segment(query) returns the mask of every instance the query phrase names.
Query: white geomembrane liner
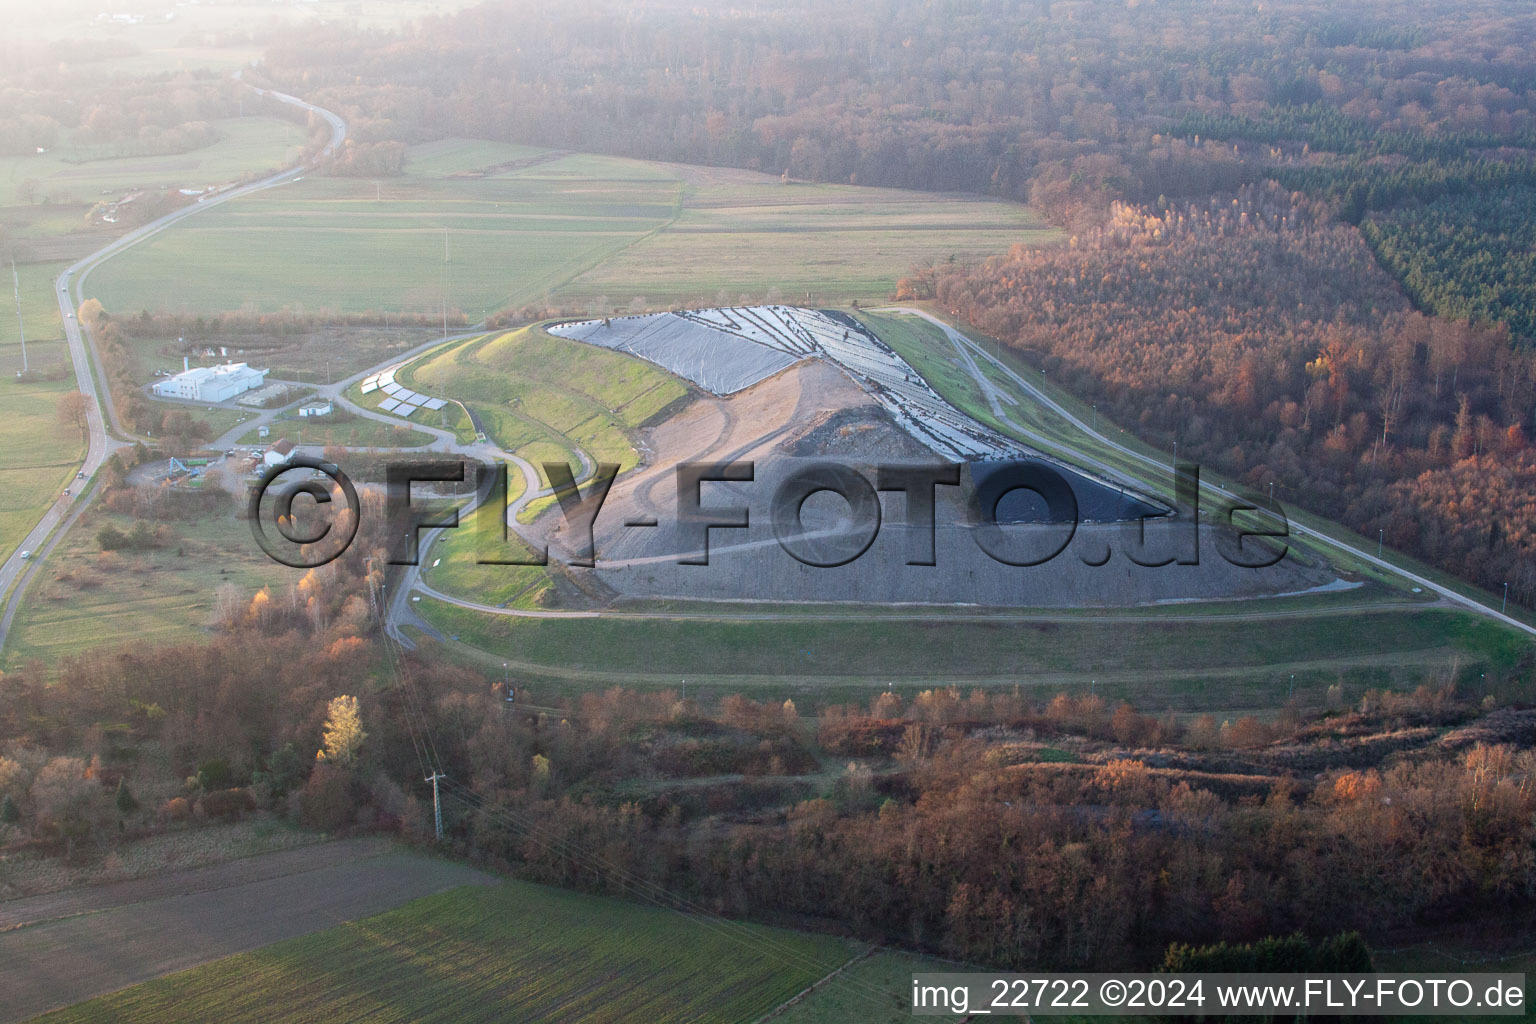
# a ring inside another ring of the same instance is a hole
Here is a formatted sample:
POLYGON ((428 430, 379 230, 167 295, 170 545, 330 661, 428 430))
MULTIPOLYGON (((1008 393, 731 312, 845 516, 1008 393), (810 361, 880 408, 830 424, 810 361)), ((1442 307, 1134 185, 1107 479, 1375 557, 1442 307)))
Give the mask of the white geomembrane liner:
POLYGON ((715 394, 728 395, 752 385, 805 358, 824 358, 839 366, 872 393, 903 429, 936 452, 958 460, 1007 458, 1026 453, 1021 445, 972 419, 939 396, 909 364, 852 317, 829 311, 775 305, 721 308, 609 318, 558 324, 547 329, 553 334, 632 354, 653 362, 715 394))

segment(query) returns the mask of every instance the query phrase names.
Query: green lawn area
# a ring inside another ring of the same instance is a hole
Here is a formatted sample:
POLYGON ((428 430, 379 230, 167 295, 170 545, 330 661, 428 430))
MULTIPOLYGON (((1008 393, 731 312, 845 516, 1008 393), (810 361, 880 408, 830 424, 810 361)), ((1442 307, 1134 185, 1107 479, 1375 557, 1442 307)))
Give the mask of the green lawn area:
POLYGON ((1515 678, 1526 646, 1520 637, 1480 616, 1448 610, 1364 609, 1290 618, 1168 617, 1024 614, 965 620, 943 615, 847 620, 812 614, 770 620, 659 616, 535 619, 473 611, 425 597, 413 607, 433 626, 459 641, 448 648, 454 655, 513 663, 525 678, 560 693, 614 685, 673 687, 684 677, 703 694, 759 690, 822 702, 867 698, 870 686, 1025 686, 1048 693, 1089 688, 1109 700, 1126 699, 1146 710, 1255 711, 1283 704, 1294 672, 1297 699, 1320 705, 1329 686, 1341 682, 1351 698, 1372 687, 1412 688, 1422 683, 1442 684, 1452 675, 1475 689, 1486 672, 1488 691, 1529 698, 1530 685, 1515 678))
POLYGON ((259 409, 212 407, 165 401, 151 401, 150 406, 161 414, 186 410, 193 419, 208 425, 208 444, 241 423, 253 419, 259 414, 259 409))
POLYGON ((289 414, 270 423, 270 438, 262 439, 255 428, 241 436, 236 443, 240 445, 265 444, 276 438, 287 437, 304 444, 342 445, 349 447, 417 447, 430 444, 434 439, 432 435, 410 428, 403 420, 398 426, 359 416, 334 422, 329 418, 301 418, 289 414))
POLYGON ((718 298, 802 300, 808 291, 820 305, 882 299, 915 264, 936 260, 976 258, 1054 236, 1027 207, 974 197, 839 185, 781 184, 769 175, 709 170, 468 140, 449 140, 412 148, 403 177, 383 181, 313 178, 234 201, 187 221, 101 266, 88 280, 88 290, 110 310, 155 309, 201 313, 248 309, 459 311, 475 321, 495 310, 548 300, 594 307, 714 303, 718 298))
POLYGON ((550 335, 535 325, 497 335, 488 335, 431 352, 396 375, 402 384, 432 394, 458 399, 473 409, 496 444, 537 464, 545 460, 575 461, 571 449, 578 446, 597 461, 614 461, 627 470, 638 462, 629 433, 685 394, 686 386, 675 377, 642 360, 550 335))
POLYGON ((669 910, 509 880, 496 888, 468 887, 416 900, 389 912, 162 978, 38 1018, 47 1022, 238 1022, 323 1021, 333 1024, 368 1021, 535 1022, 558 1020, 646 1024, 664 1021, 731 1022, 754 1021, 857 954, 853 944, 838 938, 686 917, 669 910))
POLYGON ((127 532, 135 521, 94 506, 65 536, 33 582, 19 609, 5 649, 5 664, 13 667, 37 657, 50 665, 87 645, 174 642, 205 635, 214 615, 216 591, 225 584, 235 584, 247 600, 262 585, 281 586, 303 574, 267 559, 251 537, 247 523, 233 516, 235 498, 230 496, 227 513, 169 523, 174 537, 163 547, 143 552, 102 552, 95 536, 107 524, 127 532))
POLYGON ((0 207, 47 200, 58 205, 89 204, 140 188, 201 188, 228 182, 254 171, 280 168, 294 162, 305 139, 303 129, 298 124, 275 118, 254 116, 213 121, 221 137, 211 145, 185 153, 158 156, 114 157, 65 145, 41 155, 0 158, 0 207), (35 194, 30 199, 21 194, 28 182, 35 194))

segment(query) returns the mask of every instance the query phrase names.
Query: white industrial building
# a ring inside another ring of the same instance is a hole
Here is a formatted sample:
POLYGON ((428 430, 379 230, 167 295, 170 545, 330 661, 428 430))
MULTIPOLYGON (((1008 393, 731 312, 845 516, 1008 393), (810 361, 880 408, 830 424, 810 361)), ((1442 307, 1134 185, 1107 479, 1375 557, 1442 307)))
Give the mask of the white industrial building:
POLYGON ((223 402, 263 384, 267 370, 249 367, 245 362, 187 369, 180 373, 157 382, 152 387, 153 394, 160 397, 212 403, 223 402))
POLYGON ((298 410, 298 416, 302 418, 321 417, 331 415, 334 411, 334 406, 331 400, 326 399, 311 402, 301 406, 298 410))

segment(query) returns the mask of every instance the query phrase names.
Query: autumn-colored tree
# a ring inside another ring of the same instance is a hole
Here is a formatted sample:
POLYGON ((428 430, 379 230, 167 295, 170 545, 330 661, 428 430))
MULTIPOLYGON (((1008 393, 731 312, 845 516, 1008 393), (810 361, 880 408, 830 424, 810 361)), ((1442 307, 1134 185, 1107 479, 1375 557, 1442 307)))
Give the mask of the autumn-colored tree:
POLYGON ((330 700, 322 739, 323 745, 316 759, 344 767, 351 767, 355 762, 361 746, 367 735, 362 726, 357 700, 354 696, 341 695, 330 700))

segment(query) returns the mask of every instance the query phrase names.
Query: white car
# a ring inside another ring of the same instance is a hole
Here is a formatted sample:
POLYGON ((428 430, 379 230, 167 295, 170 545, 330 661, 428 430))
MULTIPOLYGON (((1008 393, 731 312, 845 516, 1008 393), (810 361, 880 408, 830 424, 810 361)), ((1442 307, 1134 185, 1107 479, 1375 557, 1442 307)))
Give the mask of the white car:
POLYGON ((20 557, 22 560, 26 560, 30 559, 31 554, 30 550, 24 550, 20 552, 20 557))

